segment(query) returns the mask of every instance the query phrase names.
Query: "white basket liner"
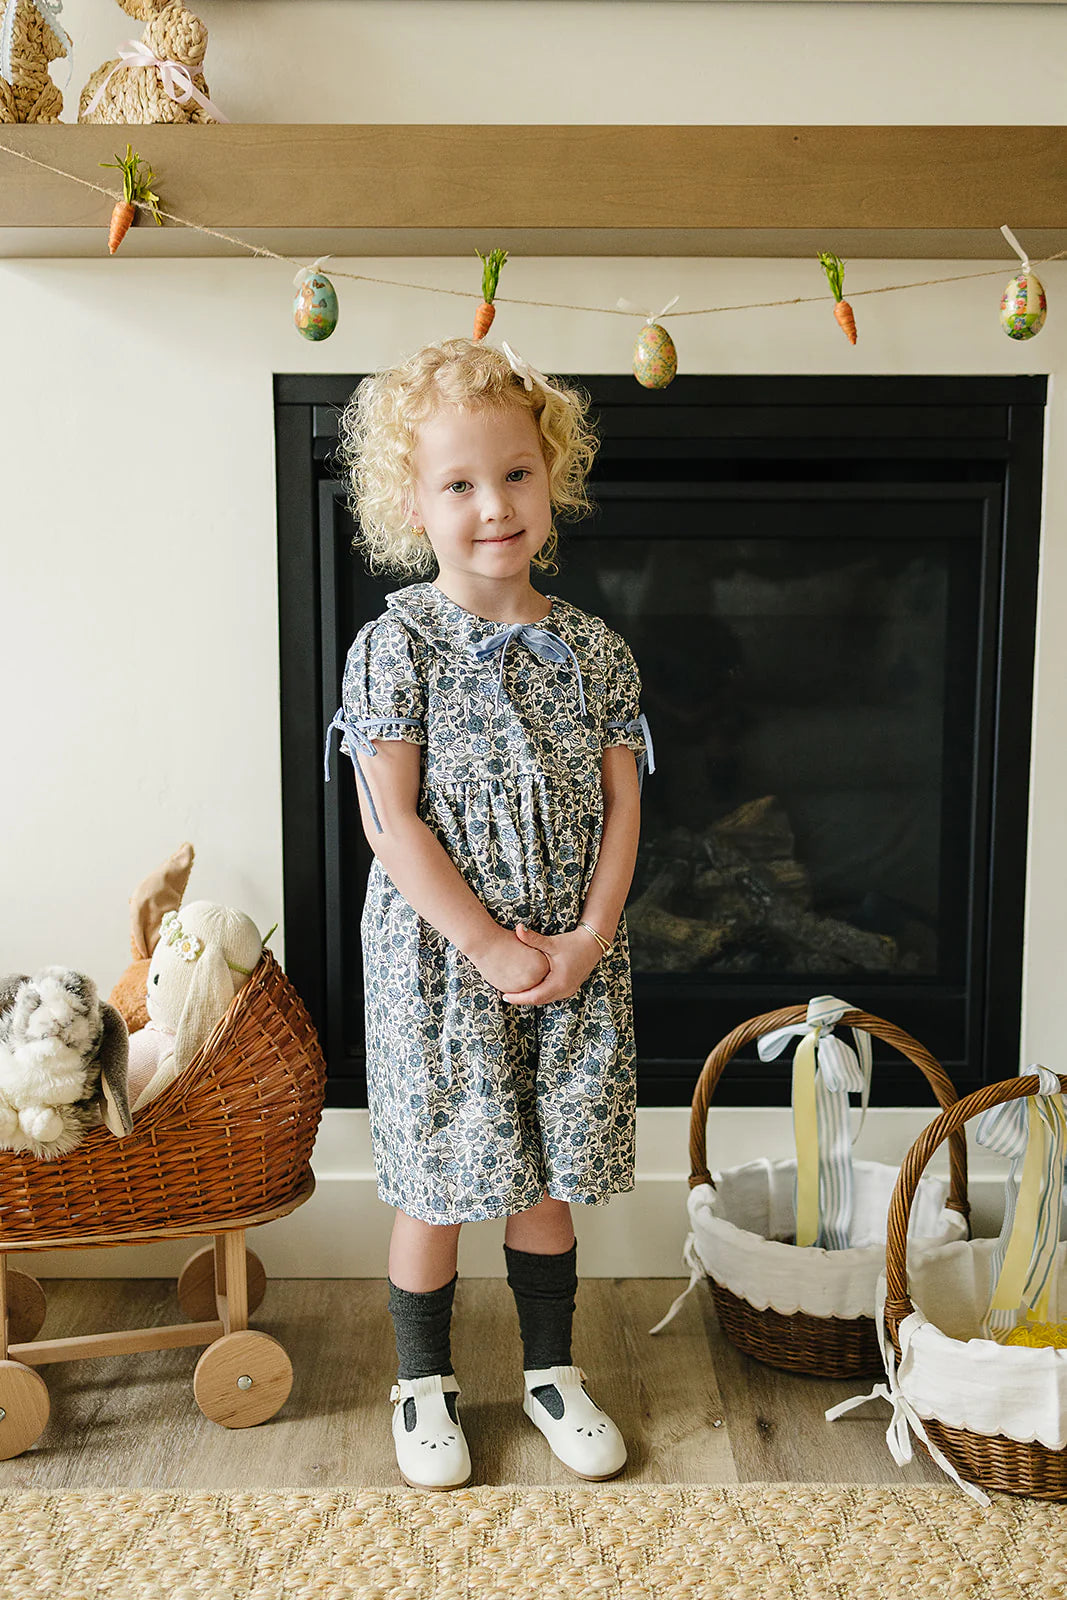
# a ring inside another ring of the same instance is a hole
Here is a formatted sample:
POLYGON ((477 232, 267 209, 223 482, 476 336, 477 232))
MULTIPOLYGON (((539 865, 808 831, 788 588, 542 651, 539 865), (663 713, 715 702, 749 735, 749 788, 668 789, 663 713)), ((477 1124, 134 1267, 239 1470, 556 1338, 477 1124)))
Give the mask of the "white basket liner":
MULTIPOLYGON (((909 1261, 909 1293, 916 1310, 902 1322, 899 1332, 902 1353, 896 1380, 905 1398, 920 1417, 987 1436, 1001 1435, 1021 1443, 1038 1442, 1052 1450, 1067 1448, 1067 1349, 1002 1346, 980 1336, 979 1329, 990 1296, 989 1263, 997 1242, 994 1238, 952 1243, 939 1252, 935 1263, 928 1258, 909 1261)), ((1061 1243, 1056 1252, 1049 1317, 1059 1321, 1067 1262, 1067 1243, 1061 1243)))
MULTIPOLYGON (((687 1243, 708 1275, 757 1309, 851 1319, 874 1315, 877 1280, 884 1266, 887 1211, 899 1168, 869 1161, 855 1161, 854 1247, 836 1251, 778 1243, 773 1236, 788 1236, 794 1229, 795 1160, 758 1160, 713 1175, 714 1188, 704 1183, 690 1190, 688 1200, 691 1234, 687 1243)), ((964 1239, 967 1229, 964 1218, 944 1205, 949 1186, 943 1180, 924 1176, 917 1187, 908 1238, 931 1248, 964 1239)))

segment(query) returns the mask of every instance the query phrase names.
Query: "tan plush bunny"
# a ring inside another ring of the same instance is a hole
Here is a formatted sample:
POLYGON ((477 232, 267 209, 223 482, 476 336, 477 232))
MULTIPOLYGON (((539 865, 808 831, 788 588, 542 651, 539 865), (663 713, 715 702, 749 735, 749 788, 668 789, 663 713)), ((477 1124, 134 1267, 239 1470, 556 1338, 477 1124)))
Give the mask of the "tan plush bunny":
POLYGON ((180 907, 193 864, 194 852, 191 843, 185 842, 166 861, 139 884, 130 899, 132 962, 116 983, 109 997, 110 1003, 122 1014, 130 1034, 144 1028, 149 1019, 146 1003, 146 988, 150 961, 158 943, 162 916, 180 907))
POLYGON ((7 0, 0 10, 0 123, 59 123, 63 104, 62 92, 51 80, 48 69, 49 61, 70 57, 73 52, 72 42, 57 19, 63 0, 7 0))
POLYGON ((79 122, 137 124, 218 122, 227 120, 208 99, 208 88, 202 72, 208 37, 206 26, 179 0, 117 0, 128 14, 147 23, 140 41, 129 41, 119 57, 103 64, 87 81, 80 100, 79 122))

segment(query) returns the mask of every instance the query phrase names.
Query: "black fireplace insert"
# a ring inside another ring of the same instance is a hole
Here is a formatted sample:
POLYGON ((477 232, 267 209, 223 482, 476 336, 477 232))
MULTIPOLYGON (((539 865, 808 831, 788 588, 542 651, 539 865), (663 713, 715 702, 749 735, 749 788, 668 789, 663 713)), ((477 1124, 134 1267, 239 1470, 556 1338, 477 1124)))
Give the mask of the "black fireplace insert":
MULTIPOLYGON (((626 912, 631 948, 641 1104, 687 1104, 705 1055, 722 1035, 748 1016, 828 992, 903 1026, 939 1057, 962 1092, 1017 1071, 1045 378, 678 378, 666 392, 645 392, 630 378, 576 375, 592 397, 603 440, 592 483, 595 514, 562 530, 558 576, 535 575, 535 586, 603 617, 630 641, 640 668, 658 770, 644 781, 641 849, 626 912)), ((339 414, 359 376, 276 378, 286 954, 288 970, 318 1025, 329 1063, 331 1104, 365 1105, 360 915, 371 854, 361 828, 349 762, 332 757, 341 782, 322 785, 323 732, 337 706, 344 656, 355 633, 400 582, 371 577, 351 545, 353 526, 332 464, 339 414)), ((789 1054, 765 1065, 752 1054, 733 1063, 716 1094, 717 1104, 788 1104, 789 1054)), ((907 1063, 877 1051, 873 1104, 924 1104, 928 1093, 907 1063)))

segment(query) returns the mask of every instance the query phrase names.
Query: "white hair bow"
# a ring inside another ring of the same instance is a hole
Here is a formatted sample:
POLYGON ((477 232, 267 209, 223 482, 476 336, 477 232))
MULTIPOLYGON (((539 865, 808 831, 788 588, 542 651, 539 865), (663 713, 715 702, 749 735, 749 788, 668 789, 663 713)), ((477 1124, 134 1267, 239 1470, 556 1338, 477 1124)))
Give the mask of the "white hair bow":
POLYGON ((523 358, 515 353, 506 341, 502 341, 502 348, 513 371, 523 379, 524 387, 528 392, 532 391, 534 382, 547 391, 555 394, 569 404, 571 396, 550 384, 545 376, 523 358))

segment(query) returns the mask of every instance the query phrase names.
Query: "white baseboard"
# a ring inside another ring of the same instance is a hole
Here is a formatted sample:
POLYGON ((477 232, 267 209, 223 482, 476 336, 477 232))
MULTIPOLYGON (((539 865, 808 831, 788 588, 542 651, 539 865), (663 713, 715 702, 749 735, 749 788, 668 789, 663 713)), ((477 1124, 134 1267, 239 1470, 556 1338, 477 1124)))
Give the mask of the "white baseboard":
MULTIPOLYGON (((377 1198, 366 1110, 332 1110, 325 1113, 313 1157, 317 1188, 311 1200, 291 1215, 250 1233, 250 1242, 272 1278, 385 1278, 393 1210, 377 1198)), ((680 1257, 687 1229, 689 1108, 643 1108, 638 1115, 636 1188, 600 1207, 573 1206, 580 1274, 587 1277, 687 1277, 680 1257)), ((35 1252, 24 1264, 40 1277, 173 1277, 200 1242, 186 1239, 178 1242, 73 1251, 35 1252)), ((709 1121, 711 1167, 740 1164, 763 1155, 777 1160, 792 1154, 791 1112, 787 1109, 713 1108, 709 1121)), ((855 1150, 859 1157, 897 1163, 931 1116, 929 1109, 870 1110, 855 1150)), ((972 1146, 970 1190, 975 1234, 992 1234, 999 1230, 1005 1165, 972 1146)), ((459 1271, 468 1277, 504 1276, 504 1219, 465 1226, 460 1237, 459 1271)), ((929 1169, 945 1175, 948 1166, 943 1158, 929 1169)))

